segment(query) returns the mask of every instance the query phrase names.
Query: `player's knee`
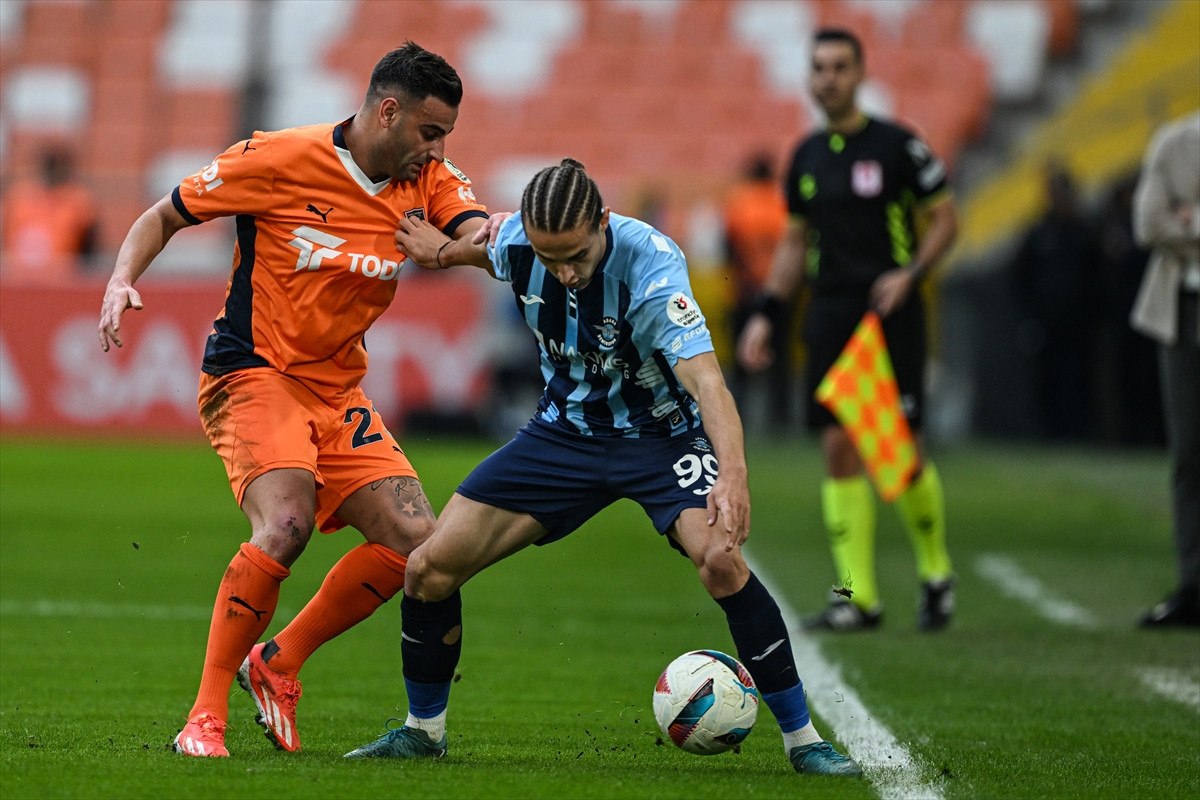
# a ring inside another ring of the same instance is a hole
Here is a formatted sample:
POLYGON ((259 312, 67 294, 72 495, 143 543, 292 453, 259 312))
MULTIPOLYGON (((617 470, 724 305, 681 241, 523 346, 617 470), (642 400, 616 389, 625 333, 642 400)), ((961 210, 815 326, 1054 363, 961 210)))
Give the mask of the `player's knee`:
POLYGON ((411 597, 426 602, 432 602, 442 600, 452 595, 457 585, 452 576, 446 571, 437 569, 419 548, 409 555, 405 578, 405 593, 411 597))
POLYGON ((740 589, 748 577, 748 568, 739 550, 725 551, 723 538, 706 549, 698 566, 700 578, 706 589, 712 597, 721 597, 731 595, 740 589))
POLYGON ((435 528, 435 520, 431 517, 417 517, 408 519, 392 520, 364 532, 369 540, 385 546, 401 556, 408 557, 425 541, 431 536, 435 528))
POLYGON ((290 566, 304 550, 311 537, 315 524, 314 512, 310 509, 297 506, 284 505, 262 513, 252 520, 252 531, 251 542, 280 564, 290 566))

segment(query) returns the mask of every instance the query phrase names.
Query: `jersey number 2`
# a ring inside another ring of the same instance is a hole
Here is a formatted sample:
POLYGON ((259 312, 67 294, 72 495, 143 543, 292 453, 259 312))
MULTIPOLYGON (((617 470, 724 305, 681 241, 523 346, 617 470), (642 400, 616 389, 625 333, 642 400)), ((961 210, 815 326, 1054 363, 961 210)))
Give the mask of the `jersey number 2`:
POLYGON ((359 417, 358 424, 353 436, 352 445, 353 449, 379 441, 385 437, 380 433, 367 433, 371 426, 372 420, 372 411, 365 407, 354 407, 347 410, 344 420, 346 424, 352 423, 355 416, 359 417))

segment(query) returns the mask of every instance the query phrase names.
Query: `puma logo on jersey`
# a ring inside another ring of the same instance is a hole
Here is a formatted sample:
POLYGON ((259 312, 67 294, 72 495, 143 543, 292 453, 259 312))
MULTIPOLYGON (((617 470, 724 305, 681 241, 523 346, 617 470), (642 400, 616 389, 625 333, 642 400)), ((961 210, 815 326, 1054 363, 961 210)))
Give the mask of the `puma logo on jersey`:
POLYGON ((539 303, 546 303, 540 296, 534 295, 519 295, 521 302, 526 306, 539 303))
POLYGON ((332 206, 325 212, 320 211, 315 205, 310 203, 306 207, 305 211, 313 213, 321 217, 323 222, 328 222, 328 214, 332 212, 333 208, 332 206))

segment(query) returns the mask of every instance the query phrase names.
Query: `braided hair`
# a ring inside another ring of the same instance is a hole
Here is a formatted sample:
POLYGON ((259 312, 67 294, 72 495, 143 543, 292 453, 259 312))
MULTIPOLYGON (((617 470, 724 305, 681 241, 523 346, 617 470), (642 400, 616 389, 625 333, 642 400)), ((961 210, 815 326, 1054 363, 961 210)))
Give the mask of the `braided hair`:
POLYGON ((525 188, 521 203, 521 211, 523 222, 527 227, 548 233, 558 233, 575 229, 586 224, 594 227, 599 224, 603 210, 603 202, 595 182, 586 174, 583 164, 571 158, 564 158, 558 165, 547 167, 539 171, 525 188))

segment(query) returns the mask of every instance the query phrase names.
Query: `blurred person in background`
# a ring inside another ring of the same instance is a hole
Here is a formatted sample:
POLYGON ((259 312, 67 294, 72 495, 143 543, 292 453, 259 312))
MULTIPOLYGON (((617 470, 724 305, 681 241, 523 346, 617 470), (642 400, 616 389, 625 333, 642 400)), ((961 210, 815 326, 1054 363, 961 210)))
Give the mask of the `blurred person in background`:
MULTIPOLYGON (((264 133, 235 144, 149 209, 133 225, 120 249, 103 300, 98 332, 103 350, 122 345, 121 314, 144 305, 133 285, 177 231, 218 217, 237 215, 237 238, 227 295, 205 349, 198 402, 202 425, 225 466, 236 500, 251 524, 251 533, 223 573, 214 606, 199 691, 173 749, 188 756, 227 756, 228 695, 234 676, 252 696, 268 735, 284 751, 300 749, 295 713, 301 690, 298 672, 313 650, 364 619, 403 588, 407 554, 433 532, 435 517, 415 470, 360 387, 367 368, 364 333, 392 302, 404 256, 393 238, 400 220, 410 215, 428 220, 448 237, 472 236, 487 216, 465 175, 444 158, 446 138, 455 126, 462 94, 460 76, 441 58, 409 41, 377 62, 359 112, 345 121, 264 133), (282 584, 317 526, 325 534, 349 525, 366 539, 332 567, 318 592, 294 620, 269 642, 255 644, 271 622, 282 584)), ((430 623, 461 630, 461 604, 456 592, 438 603, 402 602, 404 675, 414 724, 442 725, 446 698, 433 679, 458 641, 431 642, 422 631, 430 623)), ((417 749, 411 756, 441 755, 417 749)))
POLYGON ((1098 233, 1103 293, 1099 309, 1097 351, 1093 360, 1101 375, 1100 387, 1097 393, 1099 422, 1105 441, 1132 446, 1162 445, 1165 441, 1156 342, 1130 327, 1130 314, 1148 264, 1149 252, 1136 243, 1133 233, 1133 196, 1139 175, 1135 172, 1114 185, 1100 211, 1098 233))
MULTIPOLYGON (((865 116, 855 99, 865 71, 862 45, 847 29, 825 28, 815 34, 809 89, 828 117, 828 127, 809 136, 796 148, 784 187, 791 217, 756 313, 741 336, 737 353, 747 369, 760 370, 771 362, 770 340, 799 284, 807 280, 812 292, 805 318, 807 425, 820 433, 827 474, 821 489, 821 503, 839 586, 824 611, 804 621, 809 628, 842 631, 875 630, 881 623, 883 609, 875 577, 875 495, 851 438, 832 413, 814 398, 815 390, 868 310, 879 312, 895 372, 903 410, 915 435, 920 432, 924 407, 926 332, 920 281, 952 244, 957 232, 957 215, 947 186, 944 166, 921 139, 902 126, 865 116), (920 220, 925 234, 916 235, 920 220)), ((954 605, 954 579, 945 541, 945 507, 941 481, 935 466, 926 458, 918 438, 919 461, 914 478, 895 503, 914 547, 920 584, 918 626, 925 631, 941 630, 950 622, 954 605)))
POLYGON ((37 178, 16 183, 3 199, 1 215, 3 235, 0 250, 3 278, 11 280, 50 282, 67 279, 78 274, 97 250, 97 212, 92 193, 77 179, 73 154, 64 147, 50 147, 41 154, 37 178))
MULTIPOLYGON (((726 197, 723 209, 723 229, 727 269, 735 284, 736 298, 731 320, 733 340, 737 341, 751 316, 756 312, 759 297, 769 275, 774 254, 787 226, 787 206, 770 155, 759 153, 751 157, 739 182, 726 197)), ((774 357, 766 372, 765 420, 770 428, 785 429, 790 423, 792 396, 791 303, 773 329, 770 344, 774 357)), ((751 375, 736 358, 731 371, 730 389, 745 419, 751 375)))
MULTIPOLYGON (((692 562, 704 587, 725 614, 738 653, 779 724, 787 757, 797 773, 857 777, 861 768, 822 739, 812 722, 783 617, 771 594, 746 564, 741 548, 750 533, 750 502, 741 423, 718 363, 706 321, 692 294, 684 254, 674 242, 642 220, 611 213, 582 164, 568 158, 537 173, 524 190, 519 214, 503 219, 497 214, 484 227, 493 239, 484 247, 484 230, 470 243, 455 243, 421 220, 402 223, 400 242, 415 261, 428 269, 450 264, 474 265, 511 284, 516 306, 537 340, 545 388, 534 417, 507 443, 468 474, 446 505, 433 536, 410 556, 405 596, 439 602, 484 568, 532 544, 546 545, 565 537, 622 497, 639 503, 667 544, 692 562)), ((350 753, 348 757, 393 757, 426 735, 403 725, 350 753)))
POLYGON ((1046 212, 1027 232, 1009 269, 1023 321, 1021 340, 1032 353, 1035 365, 1034 380, 1038 402, 1039 434, 1052 440, 1082 440, 1094 432, 1091 417, 1091 351, 1102 292, 1100 253, 1096 245, 1096 232, 1081 213, 1074 178, 1059 165, 1048 165, 1045 175, 1046 212))
POLYGON ((1130 321, 1139 330, 1159 343, 1161 386, 1171 466, 1172 514, 1178 573, 1177 590, 1140 617, 1141 627, 1200 626, 1200 310, 1200 111, 1159 128, 1150 144, 1134 199, 1133 227, 1137 242, 1153 251, 1130 321))

